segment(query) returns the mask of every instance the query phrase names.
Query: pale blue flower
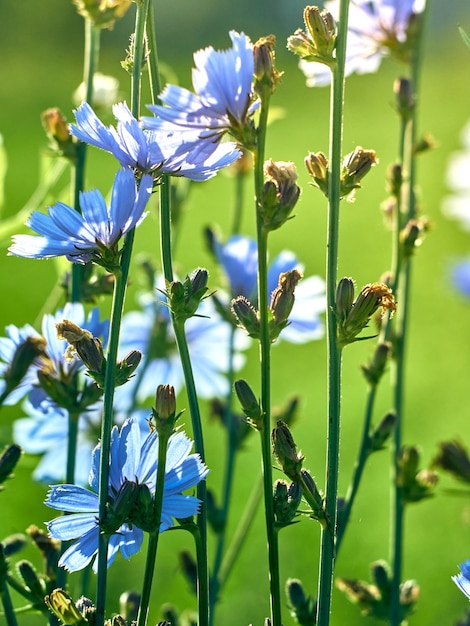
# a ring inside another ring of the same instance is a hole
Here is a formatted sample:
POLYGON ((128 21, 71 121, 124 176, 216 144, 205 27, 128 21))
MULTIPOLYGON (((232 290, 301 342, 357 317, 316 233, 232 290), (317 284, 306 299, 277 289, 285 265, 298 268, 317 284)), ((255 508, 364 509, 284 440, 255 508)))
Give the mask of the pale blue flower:
MULTIPOLYGON (((40 460, 32 475, 34 480, 48 484, 65 481, 67 461, 67 450, 69 427, 69 418, 68 413, 65 409, 49 404, 37 409, 29 402, 25 402, 23 408, 26 417, 16 419, 13 425, 13 440, 27 453, 33 455, 40 455, 40 460)), ((90 460, 90 456, 100 436, 102 415, 102 403, 98 403, 91 409, 82 413, 77 417, 78 423, 78 431, 75 470, 75 484, 86 485, 88 481, 90 460)), ((150 414, 148 410, 141 409, 132 413, 140 425, 142 432, 148 432, 148 419, 150 414)), ((125 421, 125 417, 119 413, 114 416, 114 422, 119 425, 125 421)))
MULTIPOLYGON (((116 401, 119 407, 131 407, 135 399, 142 401, 154 396, 158 384, 172 384, 177 394, 184 386, 184 375, 168 310, 163 294, 157 292, 142 298, 143 310, 130 312, 124 315, 121 329, 120 354, 124 355, 132 349, 140 350, 144 357, 134 377, 125 385, 116 390, 116 401)), ((184 325, 198 394, 202 398, 210 398, 224 396, 229 392, 229 384, 226 374, 229 368, 231 328, 218 314, 210 298, 202 301, 197 311, 197 315, 188 319, 184 325)), ((240 332, 235 341, 234 368, 239 369, 243 364, 244 360, 240 351, 246 346, 246 341, 240 332)))
MULTIPOLYGON (((410 20, 414 14, 419 14, 424 10, 425 0, 351 0, 349 11, 345 74, 349 75, 353 73, 371 73, 377 71, 384 56, 394 56, 401 60, 406 59, 409 55, 407 44, 407 33, 410 20)), ((320 63, 306 61, 302 59, 298 64, 306 76, 308 86, 327 85, 331 80, 331 73, 327 67, 320 63)), ((325 3, 324 7, 338 20, 340 0, 332 0, 325 3)))
POLYGON ((445 197, 443 203, 443 210, 444 214, 459 221, 462 228, 466 231, 470 231, 470 124, 468 121, 461 134, 461 138, 463 146, 463 150, 453 153, 450 158, 447 169, 447 184, 453 195, 445 197))
POLYGON ((65 256, 70 261, 83 264, 91 260, 99 262, 109 254, 114 262, 118 253, 117 245, 121 237, 137 225, 143 217, 144 210, 152 192, 152 177, 148 175, 143 176, 138 186, 131 169, 122 169, 117 172, 113 186, 110 207, 106 207, 106 201, 97 189, 80 193, 81 214, 68 205, 60 202, 49 208, 47 215, 34 211, 27 223, 30 228, 41 236, 37 237, 30 235, 17 235, 13 237, 13 243, 9 249, 9 254, 30 258, 47 258, 65 256))
POLYGON ((452 269, 452 279, 455 286, 462 294, 468 297, 470 296, 470 260, 466 260, 456 264, 454 266, 452 269))
POLYGON ((458 575, 452 576, 452 579, 470 601, 470 559, 459 565, 460 572, 458 575))
MULTIPOLYGON (((75 485, 62 484, 51 488, 45 503, 52 508, 69 513, 46 524, 51 537, 65 541, 76 540, 61 556, 58 565, 72 572, 82 569, 92 562, 98 550, 100 527, 98 522, 99 502, 99 471, 101 448, 99 443, 93 453, 89 482, 91 490, 75 485)), ((138 422, 127 419, 120 430, 115 426, 111 434, 108 524, 113 524, 114 507, 119 503, 119 495, 128 483, 133 483, 138 490, 148 488, 151 496, 155 496, 158 449, 158 436, 155 430, 143 438, 138 422)), ((190 453, 193 444, 182 431, 171 436, 168 445, 160 533, 173 526, 173 518, 185 518, 198 514, 200 501, 192 495, 181 495, 183 491, 195 487, 209 472, 198 456, 190 453)), ((108 566, 113 562, 119 550, 127 560, 140 549, 143 539, 143 531, 137 524, 145 525, 138 503, 119 513, 125 517, 116 528, 102 529, 109 535, 108 566)), ((98 565, 95 559, 93 566, 95 573, 98 565)))
POLYGON ((253 46, 249 38, 245 34, 231 31, 232 48, 217 52, 212 46, 194 53, 195 68, 192 75, 195 94, 184 88, 173 85, 167 85, 160 96, 160 100, 167 106, 149 104, 148 108, 158 117, 143 117, 144 127, 151 129, 171 128, 180 127, 189 131, 196 130, 203 136, 221 137, 223 133, 230 130, 237 136, 245 125, 249 117, 260 104, 253 101, 253 83, 254 65, 253 46))
POLYGON ((126 103, 120 103, 113 106, 114 115, 117 120, 116 129, 112 126, 106 127, 95 114, 89 104, 83 103, 75 112, 77 124, 71 124, 71 134, 82 141, 111 153, 123 167, 131 167, 145 174, 150 174, 154 177, 165 175, 181 176, 196 181, 203 181, 215 175, 217 171, 233 163, 241 155, 233 142, 219 145, 209 141, 201 141, 197 132, 185 133, 174 129, 149 131, 142 129, 137 119, 132 115, 126 103))
MULTIPOLYGON (((324 280, 317 276, 311 276, 300 281, 295 290, 295 301, 289 319, 289 324, 281 333, 280 338, 295 343, 301 343, 320 338, 324 336, 324 329, 319 315, 325 312, 326 305, 324 280)), ((242 295, 246 297, 253 305, 257 305, 257 266, 258 256, 257 245, 255 241, 247 237, 237 235, 230 238, 226 245, 214 239, 214 251, 228 278, 232 298, 242 295)), ((270 264, 268 270, 268 296, 277 288, 280 274, 295 269, 302 271, 302 266, 291 251, 282 251, 270 264)))
MULTIPOLYGON (((27 395, 35 408, 41 408, 47 412, 50 405, 56 406, 39 385, 37 374, 39 370, 45 369, 49 375, 67 381, 70 385, 74 379, 84 368, 82 361, 76 358, 71 361, 65 359, 65 352, 68 346, 67 342, 57 337, 56 323, 61 322, 66 319, 89 331, 95 336, 101 338, 106 345, 109 322, 100 320, 98 307, 94 308, 87 317, 82 303, 67 303, 64 308, 59 310, 54 314, 46 314, 42 321, 42 337, 46 340, 45 356, 33 362, 21 383, 6 399, 6 404, 14 404, 27 395)), ((28 336, 41 337, 30 325, 19 328, 11 325, 6 328, 8 337, 0 338, 0 377, 9 366, 17 347, 28 336)), ((4 382, 0 380, 0 389, 4 382)))
MULTIPOLYGON (((24 343, 27 338, 40 336, 33 327, 28 324, 20 328, 13 325, 6 326, 6 331, 7 337, 0 337, 0 395, 5 391, 6 387, 4 376, 11 364, 16 352, 20 345, 24 343)), ((8 394, 3 403, 6 405, 14 405, 31 391, 32 386, 37 380, 36 368, 38 364, 32 363, 16 388, 8 394)))

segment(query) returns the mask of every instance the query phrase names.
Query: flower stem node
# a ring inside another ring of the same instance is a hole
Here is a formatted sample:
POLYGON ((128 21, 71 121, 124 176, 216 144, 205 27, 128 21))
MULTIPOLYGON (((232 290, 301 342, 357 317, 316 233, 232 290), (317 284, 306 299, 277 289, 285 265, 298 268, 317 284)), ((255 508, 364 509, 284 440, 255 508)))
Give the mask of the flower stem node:
POLYGON ((306 61, 312 61, 322 63, 331 68, 335 66, 336 62, 334 52, 336 41, 336 25, 333 16, 325 9, 321 10, 318 6, 307 6, 304 10, 304 19, 306 30, 297 29, 294 34, 287 38, 287 48, 302 59, 306 61))
POLYGON ((328 167, 329 163, 327 158, 323 152, 314 153, 310 152, 304 160, 308 172, 313 180, 313 185, 322 191, 322 192, 327 198, 329 194, 328 181, 328 167))
POLYGON ((277 527, 281 528, 291 524, 297 513, 297 510, 302 498, 302 488, 300 484, 293 482, 289 484, 283 480, 277 480, 274 484, 273 494, 274 508, 274 513, 277 527))
POLYGON ((286 581, 286 594, 291 614, 297 623, 302 626, 314 626, 316 623, 316 616, 317 604, 314 598, 306 595, 300 580, 291 578, 286 581))
POLYGON ((297 174, 295 166, 292 162, 283 162, 285 161, 274 162, 271 158, 264 163, 264 172, 266 179, 261 194, 261 200, 258 210, 260 214, 265 231, 268 232, 278 229, 288 220, 293 209, 299 198, 301 189, 296 183, 297 179, 297 174))
POLYGON ((383 315, 388 310, 393 314, 396 310, 396 303, 391 289, 383 283, 378 282, 365 285, 354 301, 350 305, 352 279, 346 278, 340 281, 337 288, 335 310, 337 321, 338 344, 341 349, 349 343, 370 338, 371 337, 356 337, 367 326, 371 318, 380 307, 383 315))
POLYGON ((275 54, 274 50, 276 42, 275 35, 269 35, 260 39, 253 45, 254 63, 254 91, 261 97, 263 97, 265 87, 271 93, 273 93, 281 79, 282 73, 278 72, 275 66, 275 54))
POLYGON ((341 198, 345 198, 350 202, 354 202, 354 195, 356 190, 362 187, 361 181, 374 165, 378 164, 378 160, 374 150, 366 150, 359 146, 352 152, 345 156, 341 173, 340 194, 341 198))
POLYGON ((279 420, 272 432, 272 443, 274 453, 279 462, 284 473, 294 482, 301 482, 301 471, 304 458, 300 451, 297 453, 296 445, 289 428, 283 421, 279 420))
POLYGON ((60 620, 61 624, 65 626, 78 626, 87 623, 84 618, 84 616, 72 599, 63 589, 54 589, 50 595, 45 596, 44 600, 47 606, 53 615, 60 620))
POLYGON ((249 421, 257 430, 261 430, 264 425, 264 414, 261 408, 260 404, 248 383, 244 379, 240 379, 234 382, 235 391, 243 411, 249 421))
POLYGON ((153 419, 158 435, 161 437, 169 438, 175 430, 175 425, 182 412, 176 414, 176 399, 175 390, 172 385, 164 384, 166 385, 158 385, 156 393, 156 402, 155 409, 152 410, 153 419))
POLYGON ((367 364, 361 365, 361 370, 369 385, 374 386, 378 384, 384 373, 391 353, 391 342, 382 342, 378 344, 371 360, 367 364))
POLYGON ((395 427, 397 419, 395 413, 390 412, 386 414, 370 435, 369 446, 369 452, 372 453, 383 449, 385 444, 390 437, 395 427))
POLYGON ((167 284, 167 289, 166 294, 168 298, 169 306, 176 320, 183 322, 195 315, 201 301, 205 298, 208 290, 207 284, 208 280, 208 271, 202 268, 198 268, 190 274, 186 276, 184 282, 176 281, 167 284))

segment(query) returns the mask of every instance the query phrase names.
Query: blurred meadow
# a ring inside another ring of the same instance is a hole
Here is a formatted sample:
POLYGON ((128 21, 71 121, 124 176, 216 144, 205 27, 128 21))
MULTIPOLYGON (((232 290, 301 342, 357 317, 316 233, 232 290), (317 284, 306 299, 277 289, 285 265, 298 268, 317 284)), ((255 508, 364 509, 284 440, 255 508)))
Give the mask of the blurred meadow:
MULTIPOLYGON (((430 464, 439 441, 457 438, 470 447, 470 302, 456 291, 450 280, 451 263, 470 255, 470 235, 441 213, 442 198, 447 194, 446 169, 450 154, 461 148, 460 133, 470 116, 470 53, 457 33, 458 24, 470 32, 470 14, 465 2, 435 3, 431 8, 419 105, 420 133, 431 133, 437 146, 419 158, 418 177, 422 213, 431 219, 432 228, 418 252, 413 266, 411 326, 407 350, 404 443, 420 446, 423 464, 430 464)), ((311 185, 302 161, 308 151, 328 151, 328 88, 308 89, 295 59, 285 48, 286 36, 302 25, 302 3, 283 0, 234 3, 180 0, 156 7, 160 57, 170 77, 189 87, 193 51, 205 46, 228 47, 228 30, 244 30, 253 40, 272 31, 277 37, 277 66, 285 74, 272 100, 273 120, 268 133, 267 158, 296 162, 302 192, 293 220, 270 237, 271 257, 283 249, 293 249, 305 266, 305 275, 325 274, 326 201, 311 185)), ((2 3, 0 11, 1 70, 0 127, 8 162, 1 219, 10 220, 26 203, 34 191, 47 158, 47 143, 39 120, 42 110, 57 105, 72 121, 72 96, 82 76, 83 22, 70 2, 51 0, 47 3, 2 3)), ((400 75, 401 67, 386 58, 378 73, 347 78, 343 154, 359 145, 376 151, 380 162, 367 177, 353 204, 342 205, 339 276, 352 276, 359 286, 379 279, 390 266, 390 234, 384 225, 381 204, 386 197, 384 174, 397 155, 398 118, 394 110, 393 81, 400 75)), ((404 578, 417 580, 422 589, 416 612, 409 620, 411 626, 452 625, 469 605, 450 579, 461 561, 470 557, 470 502, 467 494, 455 493, 456 482, 443 474, 434 498, 410 506, 406 516, 404 578)), ((325 339, 298 346, 282 342, 273 349, 273 404, 280 405, 296 394, 300 397, 299 414, 292 431, 319 486, 324 484, 326 392, 325 339)), ((369 563, 387 558, 389 533, 389 449, 371 456, 336 567, 336 576, 369 580, 369 563)), ((5 256, 10 237, 2 237, 0 260, 1 291, 0 326, 37 324, 43 313, 64 303, 58 283, 64 264, 52 260, 40 262, 5 256)), ((206 267, 219 285, 220 276, 204 244, 203 227, 214 224, 227 237, 234 181, 226 171, 207 183, 194 183, 184 215, 176 250, 176 266, 180 277, 199 266, 206 267)), ((226 626, 261 625, 268 612, 268 587, 264 522, 261 508, 224 592, 216 621, 226 626)), ((362 342, 346 348, 343 364, 340 494, 345 493, 357 453, 367 389, 359 368, 371 355, 374 343, 362 342)), ((0 538, 51 519, 51 511, 42 504, 48 487, 30 480, 37 458, 25 454, 1 496, 0 538)), ((169 601, 181 610, 196 603, 181 573, 178 551, 192 549, 189 536, 168 531, 161 539, 149 622, 160 620, 159 606, 169 601)), ((299 577, 310 595, 316 592, 320 526, 305 519, 280 534, 281 578, 299 577)), ((123 99, 128 99, 129 78, 119 66, 133 28, 133 9, 112 31, 103 32, 99 70, 118 77, 123 99)), ((260 471, 257 437, 251 435, 237 463, 230 536, 260 471)), ((110 570, 110 606, 117 611, 120 592, 140 587, 144 560, 143 551, 127 562, 120 558, 110 570)), ((223 429, 206 417, 207 486, 219 491, 224 460, 220 454, 223 429)), ((113 157, 90 148, 86 186, 109 190, 116 167, 113 157)), ((332 626, 380 623, 361 616, 342 594, 334 590, 332 626)), ((156 208, 136 234, 136 253, 144 251, 159 264, 156 208)), ((10 443, 12 422, 23 414, 20 406, 3 408, 0 418, 0 445, 10 443)), ((253 189, 247 185, 242 231, 254 236, 253 189)), ((380 385, 375 423, 391 408, 387 376, 380 385)), ((43 205, 70 198, 68 171, 43 205)), ((253 343, 242 377, 257 381, 257 349, 253 343)), ((134 265, 126 308, 131 308, 142 281, 134 265)), ((20 624, 42 624, 44 619, 25 615, 20 624)), ((37 554, 29 547, 21 556, 37 561, 37 554)), ((285 609, 285 626, 295 623, 285 609)), ((179 396, 178 409, 186 407, 183 395, 179 396)), ((181 418, 190 431, 189 415, 181 418)))

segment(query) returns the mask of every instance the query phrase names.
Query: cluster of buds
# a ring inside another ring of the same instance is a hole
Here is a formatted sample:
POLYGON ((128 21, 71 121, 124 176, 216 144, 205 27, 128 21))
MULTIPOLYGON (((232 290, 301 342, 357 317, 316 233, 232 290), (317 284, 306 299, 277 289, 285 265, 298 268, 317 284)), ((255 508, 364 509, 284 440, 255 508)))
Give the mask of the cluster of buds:
POLYGON ((167 282, 165 294, 168 299, 169 306, 173 314, 176 321, 185 321, 195 315, 200 303, 207 295, 208 289, 207 285, 208 279, 208 271, 202 268, 197 268, 181 282, 179 281, 167 282))
MULTIPOLYGON (((337 588, 344 593, 350 601, 360 606, 362 615, 374 617, 379 620, 388 620, 390 612, 390 601, 392 585, 392 576, 388 564, 383 561, 378 561, 371 564, 371 571, 372 583, 353 579, 339 578, 335 581, 337 588)), ((412 612, 418 599, 420 590, 416 582, 412 580, 407 580, 400 584, 400 602, 401 616, 400 623, 412 612)))
POLYGON ((297 514, 297 510, 300 504, 302 497, 302 488, 300 484, 295 482, 288 483, 283 480, 277 480, 274 484, 273 495, 274 513, 276 525, 281 528, 291 524, 297 514))
POLYGON ((271 158, 264 163, 264 172, 266 179, 261 194, 260 203, 258 210, 264 229, 268 232, 278 229, 288 220, 293 209, 300 195, 300 188, 297 184, 297 174, 295 166, 292 162, 274 162, 271 158))
POLYGON ((418 502, 433 495, 438 480, 438 476, 436 472, 428 469, 419 470, 420 460, 420 454, 418 449, 414 446, 403 446, 400 451, 398 461, 397 485, 402 488, 402 494, 403 502, 408 503, 418 502))
POLYGON ((336 293, 336 300, 335 311, 337 323, 337 340, 340 348, 350 343, 371 337, 358 338, 357 336, 368 324, 372 316, 380 309, 383 316, 387 310, 393 315, 396 310, 396 303, 391 289, 383 283, 372 283, 364 286, 358 295, 354 300, 354 281, 350 278, 344 278, 339 281, 336 293))
MULTIPOLYGON (((77 325, 69 320, 64 320, 56 324, 58 338, 67 341, 69 345, 66 351, 65 356, 66 360, 72 361, 77 357, 83 362, 87 369, 87 373, 95 382, 99 389, 103 390, 106 371, 106 361, 100 339, 93 336, 91 332, 81 328, 77 325)), ((131 350, 122 360, 117 363, 117 367, 115 379, 115 387, 120 386, 126 383, 133 375, 142 358, 142 352, 135 350, 131 350)))
POLYGON ((254 88, 255 93, 263 97, 264 89, 268 89, 269 93, 273 93, 281 79, 282 73, 277 70, 275 66, 275 54, 274 50, 276 41, 274 34, 261 38, 253 45, 254 63, 254 75, 255 79, 254 88))
POLYGON ((334 55, 334 51, 336 43, 336 25, 333 16, 325 9, 321 10, 316 6, 307 6, 304 10, 304 21, 306 30, 297 29, 294 34, 287 38, 287 48, 295 54, 306 61, 323 63, 329 67, 334 67, 336 63, 336 59, 334 55))
MULTIPOLYGON (((344 157, 342 167, 340 178, 340 197, 345 198, 350 202, 354 201, 354 195, 356 190, 362 187, 362 180, 370 170, 374 166, 378 163, 377 157, 374 150, 366 150, 359 146, 355 150, 344 157)), ((326 197, 329 197, 329 161, 323 152, 314 153, 310 152, 304 160, 307 170, 313 181, 312 183, 315 187, 319 188, 326 197)))
MULTIPOLYGON (((302 274, 296 269, 280 274, 277 287, 272 293, 268 311, 269 319, 269 333, 270 341, 273 342, 277 340, 281 332, 289 323, 288 319, 295 301, 294 291, 298 283, 302 278, 302 274)), ((260 312, 243 296, 239 296, 231 302, 232 311, 237 321, 239 326, 243 328, 252 338, 259 339, 260 335, 260 312)))
POLYGON ((305 594, 301 581, 297 579, 293 579, 289 578, 286 583, 286 594, 289 608, 292 616, 298 624, 308 626, 314 626, 316 623, 316 618, 317 604, 315 599, 305 594))

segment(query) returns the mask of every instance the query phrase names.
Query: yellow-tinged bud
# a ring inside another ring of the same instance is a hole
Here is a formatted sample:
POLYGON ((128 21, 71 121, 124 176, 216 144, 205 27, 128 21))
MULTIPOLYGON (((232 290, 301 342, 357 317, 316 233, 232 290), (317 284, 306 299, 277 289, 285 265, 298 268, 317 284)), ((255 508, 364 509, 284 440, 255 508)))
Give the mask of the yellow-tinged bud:
POLYGON ((287 39, 287 48, 305 60, 319 62, 331 67, 336 64, 336 60, 334 56, 334 50, 336 42, 336 24, 331 14, 325 9, 321 10, 316 6, 307 6, 304 11, 304 20, 306 31, 304 32, 299 29, 291 36, 287 39))
POLYGON ((271 158, 264 163, 264 172, 266 179, 261 196, 261 202, 258 210, 262 219, 263 227, 268 231, 276 230, 286 222, 290 215, 300 195, 300 187, 296 184, 297 178, 297 173, 294 163, 280 161, 275 163, 271 158))
POLYGON ((282 73, 278 72, 275 66, 275 54, 274 50, 276 42, 275 35, 270 35, 265 37, 260 38, 253 46, 254 62, 254 71, 255 83, 254 88, 255 92, 262 96, 264 87, 268 87, 271 93, 275 91, 276 87, 280 80, 282 73))
POLYGON ((83 617, 70 596, 63 589, 54 589, 49 596, 45 596, 44 600, 50 611, 66 626, 74 626, 83 624, 83 617))
POLYGON ((354 200, 354 196, 355 190, 362 187, 361 181, 370 170, 374 166, 378 163, 378 159, 374 150, 366 150, 359 146, 354 151, 350 153, 344 158, 341 176, 341 189, 340 194, 342 198, 346 197, 350 202, 354 200))
POLYGON ((112 29, 116 20, 124 16, 124 15, 132 4, 131 0, 73 0, 79 14, 85 18, 89 19, 95 26, 102 28, 112 29))
POLYGON ((281 274, 279 277, 278 287, 273 291, 269 308, 271 310, 273 317, 270 327, 270 335, 271 341, 275 341, 278 337, 280 333, 288 324, 288 318, 292 310, 295 300, 294 292, 297 285, 303 275, 295 269, 281 274))
POLYGON ((310 152, 307 156, 304 161, 308 172, 313 179, 313 185, 320 189, 325 196, 328 197, 329 190, 328 189, 328 160, 323 152, 314 153, 310 152))
POLYGON ((41 119, 44 129, 49 139, 52 150, 62 156, 74 160, 76 156, 77 141, 69 134, 69 127, 63 114, 58 108, 50 108, 41 113, 41 119))
POLYGON ((168 384, 157 386, 155 409, 152 411, 156 430, 159 435, 168 438, 174 431, 175 424, 180 414, 176 415, 176 397, 174 387, 168 384))

